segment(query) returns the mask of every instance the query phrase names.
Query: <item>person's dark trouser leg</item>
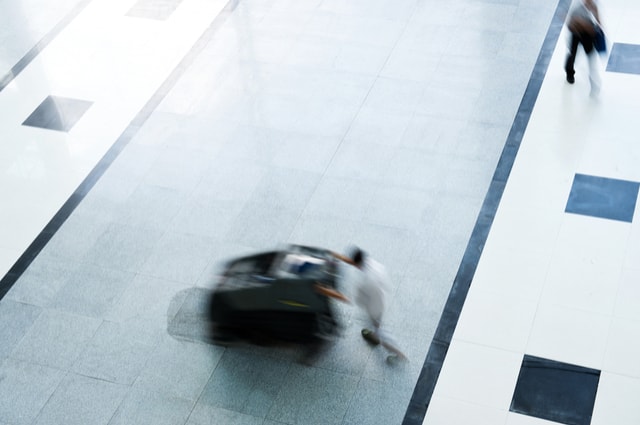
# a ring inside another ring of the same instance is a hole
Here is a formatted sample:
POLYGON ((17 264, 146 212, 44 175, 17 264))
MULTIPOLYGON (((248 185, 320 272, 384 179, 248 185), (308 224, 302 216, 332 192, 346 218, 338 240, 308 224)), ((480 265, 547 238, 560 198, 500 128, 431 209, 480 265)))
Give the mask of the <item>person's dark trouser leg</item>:
POLYGON ((572 84, 576 81, 574 77, 575 72, 574 65, 577 52, 578 45, 580 41, 578 35, 572 32, 571 37, 570 46, 570 50, 565 63, 565 69, 567 81, 572 84))

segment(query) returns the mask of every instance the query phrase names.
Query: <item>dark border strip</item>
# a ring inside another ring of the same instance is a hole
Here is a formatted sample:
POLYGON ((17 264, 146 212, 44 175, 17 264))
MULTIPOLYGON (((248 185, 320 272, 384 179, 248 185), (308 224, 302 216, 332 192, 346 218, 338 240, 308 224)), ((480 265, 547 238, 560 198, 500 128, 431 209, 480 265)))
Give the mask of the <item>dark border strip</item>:
POLYGON ((76 208, 104 173, 137 133, 141 127, 180 78, 235 9, 240 0, 229 0, 217 16, 159 88, 133 119, 128 126, 69 198, 49 222, 7 273, 0 281, 0 300, 2 299, 76 208))
POLYGON ((82 0, 57 24, 40 40, 13 66, 10 71, 0 78, 0 93, 38 56, 38 54, 47 47, 52 40, 76 18, 88 5, 93 0, 82 0))
POLYGON ((558 4, 539 54, 504 147, 460 265, 421 371, 403 421, 402 425, 422 425, 456 326, 499 204, 524 134, 530 118, 566 17, 571 0, 559 0, 558 4))

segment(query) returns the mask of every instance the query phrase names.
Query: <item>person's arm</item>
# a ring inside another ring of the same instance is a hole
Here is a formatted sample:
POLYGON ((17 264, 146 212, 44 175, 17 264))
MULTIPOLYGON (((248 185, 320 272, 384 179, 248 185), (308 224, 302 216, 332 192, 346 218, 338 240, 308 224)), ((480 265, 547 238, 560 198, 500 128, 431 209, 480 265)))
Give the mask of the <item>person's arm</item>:
POLYGON ((355 264, 352 259, 348 257, 338 253, 331 251, 329 251, 330 255, 331 255, 337 259, 350 265, 355 266, 355 264))
POLYGON ((598 7, 595 1, 596 0, 589 0, 584 4, 587 8, 592 14, 596 21, 599 25, 601 24, 600 19, 598 7))
POLYGON ((345 295, 338 291, 334 289, 322 284, 318 282, 314 286, 315 290, 320 294, 328 297, 333 298, 346 303, 351 303, 349 299, 345 295))

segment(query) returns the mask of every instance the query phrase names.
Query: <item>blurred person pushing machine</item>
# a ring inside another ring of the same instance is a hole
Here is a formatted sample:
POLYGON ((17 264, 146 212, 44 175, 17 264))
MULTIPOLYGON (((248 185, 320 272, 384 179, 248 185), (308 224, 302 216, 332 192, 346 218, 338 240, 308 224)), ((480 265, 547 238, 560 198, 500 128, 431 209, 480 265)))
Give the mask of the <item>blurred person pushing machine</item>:
POLYGON ((372 329, 364 328, 361 332, 363 338, 374 345, 381 345, 391 353, 387 358, 388 363, 398 360, 407 360, 406 355, 401 351, 392 337, 382 327, 382 321, 386 306, 386 295, 389 289, 389 278, 383 265, 376 261, 359 248, 355 248, 349 257, 336 253, 331 253, 338 259, 357 268, 360 272, 356 288, 355 301, 358 306, 365 310, 372 324, 372 329))

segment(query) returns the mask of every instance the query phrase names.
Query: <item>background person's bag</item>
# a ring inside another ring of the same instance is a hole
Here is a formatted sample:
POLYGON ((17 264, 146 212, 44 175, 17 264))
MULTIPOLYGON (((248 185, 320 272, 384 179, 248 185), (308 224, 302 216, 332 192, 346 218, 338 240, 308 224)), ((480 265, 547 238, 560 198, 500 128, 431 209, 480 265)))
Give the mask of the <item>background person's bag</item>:
POLYGON ((605 54, 607 50, 606 39, 605 35, 602 29, 599 25, 596 25, 595 30, 594 43, 594 47, 597 52, 601 54, 605 54))

